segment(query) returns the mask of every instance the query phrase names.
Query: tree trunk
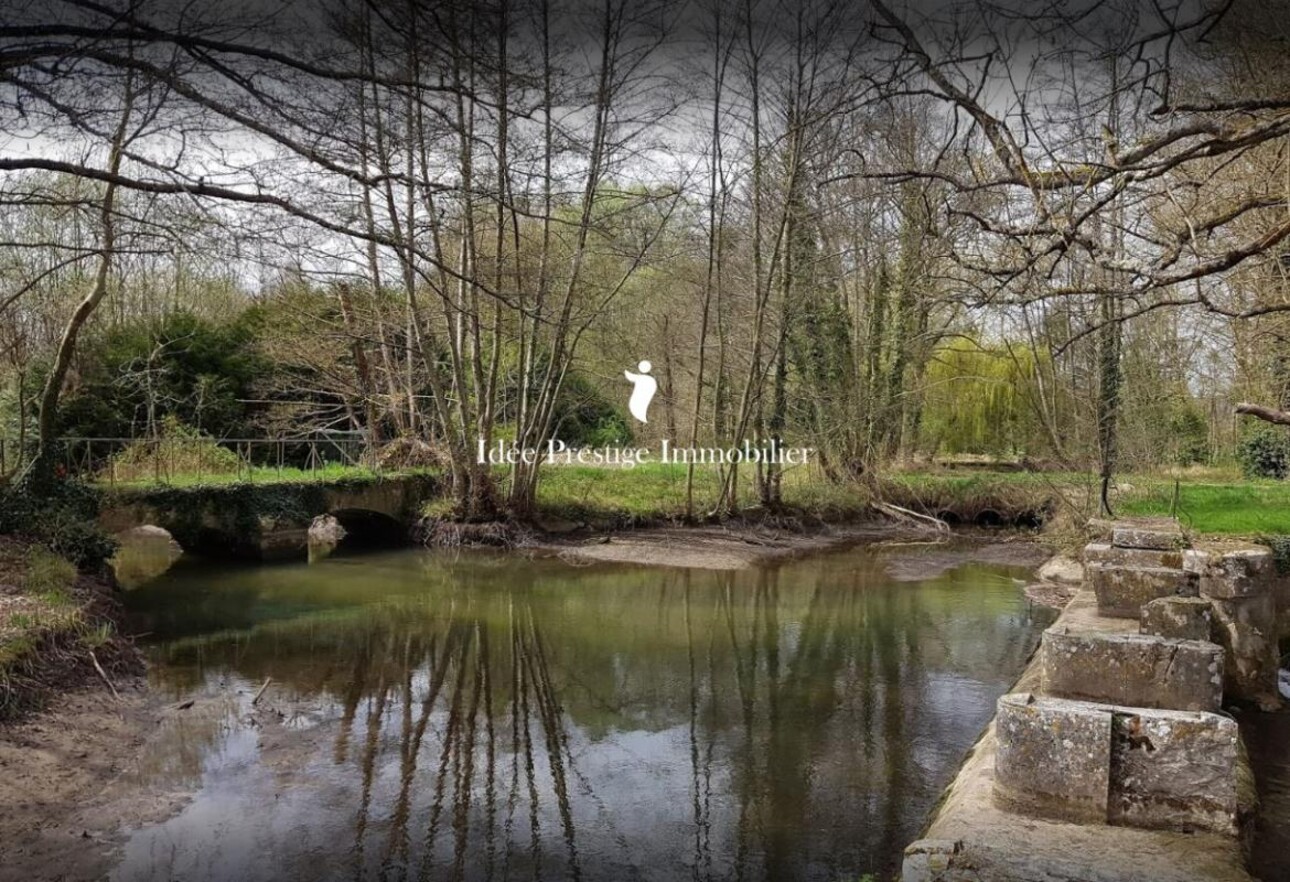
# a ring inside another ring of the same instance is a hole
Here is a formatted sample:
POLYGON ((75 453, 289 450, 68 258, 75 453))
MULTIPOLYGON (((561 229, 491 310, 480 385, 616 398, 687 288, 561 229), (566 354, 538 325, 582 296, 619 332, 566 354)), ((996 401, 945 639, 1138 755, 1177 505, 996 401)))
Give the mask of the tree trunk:
MULTIPOLYGON (((28 481, 41 482, 53 477, 53 446, 58 429, 57 418, 60 398, 81 331, 107 294, 116 234, 114 210, 117 186, 111 178, 105 187, 100 216, 103 230, 97 269, 90 291, 77 307, 68 321, 57 349, 53 365, 44 385, 40 399, 37 427, 38 431, 38 449, 26 473, 28 481)), ((119 174, 134 98, 133 76, 126 76, 124 106, 111 144, 107 172, 113 179, 119 174)))

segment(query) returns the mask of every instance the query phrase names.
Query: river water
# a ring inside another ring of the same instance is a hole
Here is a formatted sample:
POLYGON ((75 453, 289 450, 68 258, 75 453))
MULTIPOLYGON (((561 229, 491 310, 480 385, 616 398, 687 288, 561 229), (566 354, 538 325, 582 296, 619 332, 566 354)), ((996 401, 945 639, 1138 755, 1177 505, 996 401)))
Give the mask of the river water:
POLYGON ((152 750, 140 775, 154 783, 193 791, 192 800, 172 819, 131 832, 114 880, 449 879, 484 880, 858 880, 888 877, 1029 655, 1053 613, 1026 603, 1019 586, 1028 568, 944 561, 944 551, 857 548, 765 568, 728 572, 571 563, 503 554, 406 550, 331 557, 309 565, 225 566, 187 560, 126 595, 138 631, 144 632, 152 687, 170 701, 200 700, 152 750), (258 706, 250 701, 267 677, 273 680, 258 706))

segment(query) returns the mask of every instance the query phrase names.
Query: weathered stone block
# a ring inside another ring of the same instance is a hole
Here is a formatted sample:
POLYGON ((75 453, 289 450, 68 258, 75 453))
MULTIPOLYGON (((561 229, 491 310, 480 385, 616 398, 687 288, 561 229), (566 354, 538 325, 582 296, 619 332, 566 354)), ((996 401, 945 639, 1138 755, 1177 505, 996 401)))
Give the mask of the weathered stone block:
POLYGON ((1040 698, 1025 692, 1002 696, 998 701, 996 723, 997 745, 994 788, 995 801, 1004 809, 1045 817, 1084 822, 1104 822, 1107 816, 1109 792, 1111 716, 1107 709, 1084 703, 1052 698, 1040 698))
POLYGON ((1204 711, 1217 710, 1221 707, 1223 675, 1223 650, 1214 643, 1137 634, 1069 633, 1054 627, 1042 635, 1041 662, 1042 692, 1055 697, 1136 707, 1204 711))
POLYGON ((1178 550, 1186 547, 1187 543, 1179 523, 1171 518, 1143 518, 1116 522, 1112 527, 1112 545, 1122 548, 1161 550, 1178 550))
POLYGON ((1176 549, 1159 550, 1117 547, 1108 543, 1092 543, 1085 547, 1083 554, 1085 564, 1121 567, 1159 569, 1183 569, 1184 551, 1176 549))
POLYGON ((1139 619, 1141 606, 1161 597, 1198 595, 1198 575, 1181 569, 1159 568, 1135 569, 1093 564, 1087 567, 1090 582, 1097 597, 1099 612, 1105 616, 1139 619))
POLYGON ((1210 600, 1213 618, 1212 639, 1225 649, 1224 690, 1227 697, 1254 702, 1271 711, 1281 705, 1277 682, 1279 662, 1275 599, 1270 593, 1246 598, 1210 600))
POLYGON ((1201 550, 1190 550, 1184 554, 1184 569, 1198 574, 1198 589, 1201 596, 1225 599, 1247 597, 1271 592, 1273 588, 1272 581, 1275 577, 1274 559, 1270 550, 1249 548, 1224 552, 1209 552, 1201 550))
POLYGON ((1275 580, 1274 587, 1278 617, 1278 629, 1280 637, 1290 637, 1290 575, 1282 575, 1275 580))
POLYGON ((1211 640, 1212 615, 1210 602, 1204 598, 1172 597, 1157 599, 1142 607, 1140 628, 1141 634, 1176 639, 1206 641, 1211 640))
MULTIPOLYGON (((1239 736, 1235 721, 1214 713, 1121 707, 1016 693, 1001 697, 997 706, 994 798, 1001 808, 1046 818, 1185 832, 1203 830, 1235 836, 1239 834, 1238 758, 1239 736)), ((921 867, 951 866, 961 847, 929 841, 921 852, 921 867)))
POLYGON ((1036 573, 1038 580, 1063 584, 1080 585, 1084 580, 1084 568, 1082 562, 1063 556, 1056 556, 1047 561, 1036 573))
POLYGON ((1238 727, 1234 720, 1214 714, 1117 709, 1113 714, 1108 822, 1115 825, 1186 831, 1205 830, 1236 836, 1239 812, 1237 787, 1238 727))

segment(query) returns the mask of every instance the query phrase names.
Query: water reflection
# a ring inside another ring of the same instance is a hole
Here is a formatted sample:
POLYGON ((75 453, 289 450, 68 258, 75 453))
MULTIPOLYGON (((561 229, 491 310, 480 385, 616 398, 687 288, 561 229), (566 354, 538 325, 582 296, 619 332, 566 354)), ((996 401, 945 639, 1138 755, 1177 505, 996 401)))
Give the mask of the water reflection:
POLYGON ((154 527, 144 526, 125 531, 117 536, 118 546, 115 554, 109 563, 119 584, 128 590, 144 584, 168 571, 183 554, 182 549, 167 531, 154 527))
POLYGON ((333 558, 315 565, 217 570, 181 567, 130 595, 143 631, 151 631, 154 684, 175 697, 248 691, 271 675, 281 712, 306 717, 303 725, 249 733, 244 704, 204 759, 197 798, 180 816, 132 836, 117 879, 807 879, 840 880, 889 871, 1026 658, 1049 615, 1028 609, 1006 568, 965 565, 926 582, 897 584, 886 576, 881 555, 858 551, 739 573, 569 565, 488 555, 453 557, 416 552, 333 558))

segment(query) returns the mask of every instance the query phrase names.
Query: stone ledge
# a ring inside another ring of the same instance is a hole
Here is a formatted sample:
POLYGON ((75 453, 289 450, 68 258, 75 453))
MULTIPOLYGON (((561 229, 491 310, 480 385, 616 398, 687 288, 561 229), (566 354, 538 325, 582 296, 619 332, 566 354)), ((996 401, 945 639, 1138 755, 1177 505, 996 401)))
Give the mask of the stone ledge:
POLYGON ((1118 521, 1111 526, 1111 544, 1119 548, 1169 551, 1182 549, 1187 546, 1187 541, 1177 520, 1170 518, 1143 518, 1118 521))
POLYGON ((1184 569, 1197 575, 1199 592, 1201 596, 1219 599, 1236 599, 1270 593, 1274 590, 1275 564, 1272 552, 1264 547, 1223 551, 1190 550, 1184 554, 1184 569))
POLYGON ((1216 711, 1221 707, 1224 663, 1222 647, 1206 641, 1184 640, 1139 634, 1069 633, 1064 628, 1054 627, 1043 633, 1040 658, 1042 691, 1052 697, 1134 707, 1198 711, 1216 711))
MULTIPOLYGON (((1244 862, 1242 839, 1204 831, 1189 833, 1118 826, 1080 824, 1018 815, 995 806, 994 773, 998 746, 997 721, 989 725, 933 811, 923 838, 962 844, 949 858, 950 867, 939 875, 907 874, 907 882, 1174 882, 1253 882, 1244 862)), ((1139 622, 1098 616, 1094 595, 1087 588, 1080 591, 1062 613, 1057 623, 1072 630, 1136 632, 1139 622)), ((1238 756, 1241 818, 1250 818, 1257 798, 1244 754, 1238 756)), ((1013 691, 1029 692, 1039 690, 1039 661, 1036 657, 1022 675, 1013 691)))
POLYGON ((1097 565, 1121 567, 1176 570, 1184 568, 1184 551, 1179 549, 1159 550, 1117 547, 1108 543, 1091 543, 1084 548, 1083 559, 1086 565, 1097 565))
POLYGON ((1015 693, 1001 697, 997 705, 994 801, 1005 810, 1048 819, 1185 832, 1201 830, 1236 837, 1240 819, 1237 778, 1239 743, 1237 724, 1232 719, 1212 713, 1132 708, 1015 693))
POLYGON ((997 805, 1011 812, 1083 823, 1100 823, 1106 821, 1110 788, 1111 715, 1103 708, 1081 702, 1036 697, 1026 692, 1002 696, 997 703, 998 752, 996 757, 994 797, 997 805))
POLYGON ((1158 598, 1174 596, 1198 596, 1198 575, 1181 569, 1165 568, 1124 568, 1112 565, 1092 565, 1087 567, 1090 583, 1096 595, 1100 615, 1139 620, 1141 607, 1158 598))
POLYGON ((1201 829, 1234 837, 1238 835, 1237 758, 1239 738, 1237 722, 1229 718, 1210 714, 1167 714, 1119 709, 1113 711, 1108 822, 1113 825, 1190 832, 1201 829))

